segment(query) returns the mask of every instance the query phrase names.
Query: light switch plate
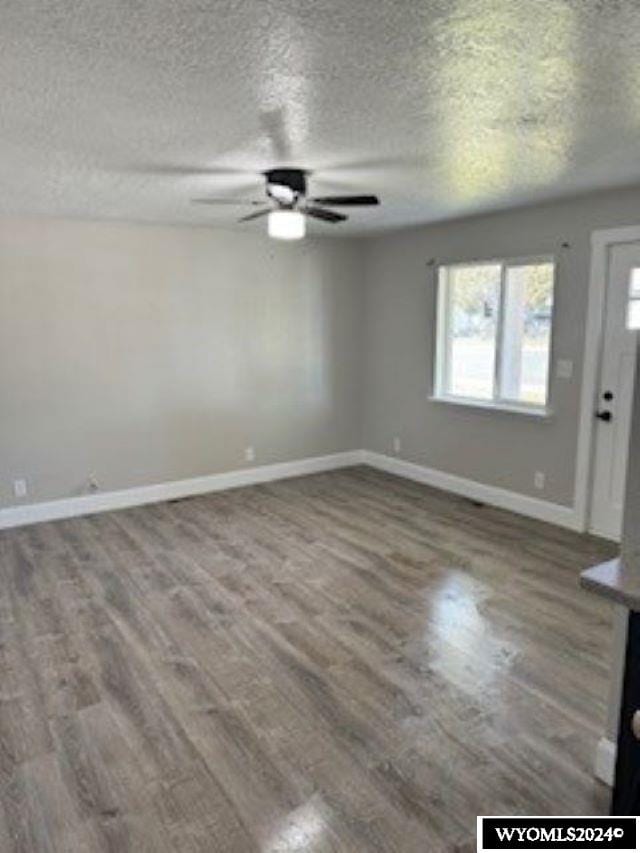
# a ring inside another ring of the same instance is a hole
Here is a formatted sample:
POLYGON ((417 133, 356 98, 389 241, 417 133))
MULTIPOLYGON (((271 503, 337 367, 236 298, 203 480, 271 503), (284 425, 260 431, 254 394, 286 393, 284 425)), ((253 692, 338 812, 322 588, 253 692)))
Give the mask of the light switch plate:
POLYGON ((556 374, 557 378, 562 379, 571 379, 573 372, 573 361, 568 359, 558 359, 556 365, 556 374))
POLYGON ((27 483, 25 479, 17 479, 13 481, 13 486, 14 496, 17 498, 23 498, 27 496, 27 483))

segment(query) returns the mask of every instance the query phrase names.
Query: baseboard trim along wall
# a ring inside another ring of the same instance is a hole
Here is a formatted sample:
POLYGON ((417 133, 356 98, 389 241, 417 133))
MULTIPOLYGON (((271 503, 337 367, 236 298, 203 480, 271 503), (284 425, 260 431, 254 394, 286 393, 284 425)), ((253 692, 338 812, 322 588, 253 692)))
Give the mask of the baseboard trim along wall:
POLYGON ((40 503, 19 505, 0 509, 0 529, 4 529, 47 521, 57 520, 181 498, 255 484, 328 471, 360 464, 364 461, 362 451, 356 450, 286 462, 266 465, 175 481, 95 494, 83 495, 40 503))
POLYGON ((78 496, 33 504, 23 504, 0 509, 0 529, 73 517, 197 495, 265 482, 327 471, 362 464, 522 515, 575 530, 581 530, 580 519, 572 508, 544 501, 368 450, 353 450, 322 456, 231 471, 199 477, 108 492, 78 496))
POLYGON ((597 746, 594 773, 599 780, 612 787, 614 783, 617 748, 614 742, 603 736, 599 741, 597 746))
POLYGON ((573 508, 545 501, 518 493, 464 478, 383 454, 364 450, 362 454, 362 462, 375 468, 447 491, 509 511, 577 531, 582 529, 581 520, 573 508))

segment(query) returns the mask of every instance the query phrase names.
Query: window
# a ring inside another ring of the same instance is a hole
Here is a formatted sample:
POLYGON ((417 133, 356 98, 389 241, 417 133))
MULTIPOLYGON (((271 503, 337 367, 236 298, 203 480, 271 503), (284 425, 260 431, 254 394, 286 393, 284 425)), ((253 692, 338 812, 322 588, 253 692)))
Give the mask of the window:
MULTIPOLYGON (((513 260, 442 266, 438 268, 438 301, 435 397, 446 400, 534 410, 547 406, 555 266, 552 258, 513 260)), ((640 307, 640 277, 637 293, 640 307)))
POLYGON ((627 328, 633 330, 640 329, 640 269, 634 268, 631 272, 627 318, 627 328))

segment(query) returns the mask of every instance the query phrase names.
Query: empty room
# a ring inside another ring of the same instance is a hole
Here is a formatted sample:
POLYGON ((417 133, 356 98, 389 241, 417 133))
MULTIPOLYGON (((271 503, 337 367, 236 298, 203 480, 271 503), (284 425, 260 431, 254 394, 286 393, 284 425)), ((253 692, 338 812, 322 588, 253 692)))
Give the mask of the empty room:
POLYGON ((636 369, 640 323, 640 7, 635 0, 127 0, 0 0, 0 851, 4 853, 253 852, 458 853, 496 849, 640 849, 640 751, 640 374, 636 369))

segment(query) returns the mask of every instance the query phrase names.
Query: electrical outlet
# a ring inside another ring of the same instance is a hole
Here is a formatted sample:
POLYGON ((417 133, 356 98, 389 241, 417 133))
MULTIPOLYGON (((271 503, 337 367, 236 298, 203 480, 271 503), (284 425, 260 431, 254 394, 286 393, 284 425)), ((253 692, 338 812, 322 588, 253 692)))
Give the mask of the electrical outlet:
POLYGON ((545 486, 545 473, 540 471, 536 471, 534 475, 534 484, 535 488, 539 490, 543 490, 545 486))
POLYGON ((255 450, 253 446, 248 446, 245 450, 245 459, 247 462, 251 462, 255 461, 255 450))
POLYGON ((556 365, 556 377, 562 379, 571 379, 573 372, 573 361, 566 359, 558 359, 556 365))
POLYGON ((395 454, 399 454, 401 451, 401 441, 400 437, 396 436, 393 439, 393 450, 395 454))
POLYGON ((17 498, 23 498, 27 496, 28 491, 26 479, 17 479, 13 481, 13 486, 14 496, 17 498))

